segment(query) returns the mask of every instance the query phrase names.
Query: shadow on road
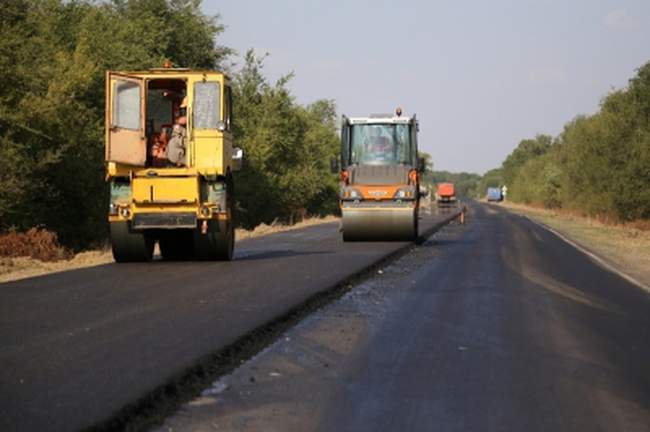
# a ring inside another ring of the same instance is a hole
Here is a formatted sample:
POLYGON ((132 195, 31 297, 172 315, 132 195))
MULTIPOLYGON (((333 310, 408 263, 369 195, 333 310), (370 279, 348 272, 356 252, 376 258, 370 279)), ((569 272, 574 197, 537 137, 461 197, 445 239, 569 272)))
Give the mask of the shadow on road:
POLYGON ((244 254, 235 256, 237 261, 263 260, 264 259, 281 258, 285 257, 300 256, 319 255, 332 254, 335 252, 331 251, 306 251, 284 250, 274 250, 276 251, 250 252, 246 252, 244 256, 244 254))

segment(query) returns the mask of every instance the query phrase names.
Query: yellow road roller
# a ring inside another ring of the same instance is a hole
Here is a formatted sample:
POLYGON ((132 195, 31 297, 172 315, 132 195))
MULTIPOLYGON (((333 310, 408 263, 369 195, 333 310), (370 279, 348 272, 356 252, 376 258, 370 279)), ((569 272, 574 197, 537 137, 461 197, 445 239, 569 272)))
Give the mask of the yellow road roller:
POLYGON ((419 174, 423 168, 423 160, 418 159, 418 146, 417 142, 418 124, 416 117, 403 117, 399 107, 394 115, 388 114, 371 115, 367 117, 343 117, 341 131, 340 186, 340 207, 342 215, 342 235, 344 241, 412 241, 418 237, 418 212, 420 196, 419 174))
POLYGON ((168 64, 163 68, 140 71, 108 71, 106 75, 105 146, 106 178, 110 185, 108 217, 113 256, 117 262, 148 261, 152 259, 155 244, 158 243, 162 258, 170 259, 231 260, 234 252, 234 172, 241 168, 242 150, 233 147, 232 122, 232 94, 229 78, 222 72, 173 68, 168 64))

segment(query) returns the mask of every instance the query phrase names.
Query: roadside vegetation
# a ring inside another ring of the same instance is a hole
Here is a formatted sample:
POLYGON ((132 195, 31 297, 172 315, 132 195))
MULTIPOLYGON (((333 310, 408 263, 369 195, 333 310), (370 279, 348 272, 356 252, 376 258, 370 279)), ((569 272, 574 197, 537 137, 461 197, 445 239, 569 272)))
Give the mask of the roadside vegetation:
POLYGON ((558 136, 539 135, 535 138, 522 140, 514 151, 508 156, 499 169, 487 172, 480 187, 483 192, 487 186, 508 185, 508 201, 551 209, 558 209, 616 224, 640 221, 639 226, 648 226, 642 221, 650 219, 650 62, 639 69, 626 88, 613 91, 604 97, 598 112, 589 116, 578 116, 566 124, 562 133, 558 136))
POLYGON ((108 190, 104 178, 104 82, 106 70, 139 70, 161 66, 166 59, 181 67, 226 70, 233 80, 236 141, 245 153, 244 169, 238 176, 236 188, 238 220, 243 228, 250 229, 262 223, 292 223, 310 215, 321 216, 336 212, 337 177, 329 172, 329 159, 337 153, 336 110, 333 101, 321 100, 305 107, 297 103, 288 88, 290 74, 271 84, 263 74, 263 59, 248 51, 242 65, 233 64, 233 50, 218 43, 224 26, 219 17, 206 16, 200 9, 201 0, 3 0, 0 10, 0 123, 0 234, 25 233, 34 227, 40 232, 49 232, 63 249, 77 251, 100 246, 106 242, 108 190))
POLYGON ((71 258, 71 253, 60 245, 55 233, 34 227, 25 232, 18 232, 11 230, 4 234, 0 235, 0 256, 5 257, 28 257, 42 261, 56 261, 71 258))

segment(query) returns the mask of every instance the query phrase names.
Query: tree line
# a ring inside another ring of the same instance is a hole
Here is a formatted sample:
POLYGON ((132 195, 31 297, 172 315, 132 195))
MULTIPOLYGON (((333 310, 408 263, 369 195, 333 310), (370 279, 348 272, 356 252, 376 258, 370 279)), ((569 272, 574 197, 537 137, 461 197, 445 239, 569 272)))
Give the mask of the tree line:
POLYGON ((504 184, 508 185, 508 199, 516 202, 554 208, 563 208, 616 221, 627 221, 650 218, 650 62, 638 69, 626 88, 612 91, 602 99, 599 111, 592 115, 581 115, 568 122, 558 136, 539 135, 534 138, 522 140, 517 147, 505 160, 500 168, 487 172, 480 187, 504 184))
POLYGON ((236 144, 245 151, 244 169, 238 176, 236 190, 238 218, 246 228, 277 219, 293 221, 307 214, 325 214, 336 210, 337 177, 329 172, 328 160, 337 153, 336 111, 333 101, 321 100, 307 106, 298 105, 287 87, 291 74, 272 84, 263 76, 263 59, 249 52, 240 68, 231 64, 235 51, 220 44, 219 37, 224 30, 219 16, 207 16, 200 10, 201 0, 3 0, 0 10, 0 138, 0 233, 12 229, 24 231, 37 225, 57 233, 61 242, 69 247, 82 248, 106 240, 108 192, 104 177, 104 82, 106 70, 140 70, 161 66, 166 59, 181 67, 224 70, 233 78, 236 144))

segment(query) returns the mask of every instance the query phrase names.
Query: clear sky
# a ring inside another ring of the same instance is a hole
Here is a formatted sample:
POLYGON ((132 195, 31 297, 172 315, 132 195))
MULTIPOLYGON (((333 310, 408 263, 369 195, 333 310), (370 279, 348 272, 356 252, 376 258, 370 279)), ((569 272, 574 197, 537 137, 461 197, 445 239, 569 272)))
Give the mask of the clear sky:
POLYGON ((398 105, 407 113, 417 113, 421 125, 420 148, 432 154, 436 169, 482 172, 498 166, 521 139, 541 133, 557 135, 565 123, 577 115, 595 112, 602 97, 611 89, 624 87, 637 68, 650 60, 650 0, 465 0, 449 1, 275 0, 204 0, 203 8, 207 14, 220 13, 227 28, 218 41, 242 54, 250 47, 260 54, 268 52, 265 69, 267 76, 273 80, 292 70, 296 75, 290 87, 300 103, 309 103, 321 98, 335 99, 340 114, 360 116, 378 112, 390 112, 398 105))

